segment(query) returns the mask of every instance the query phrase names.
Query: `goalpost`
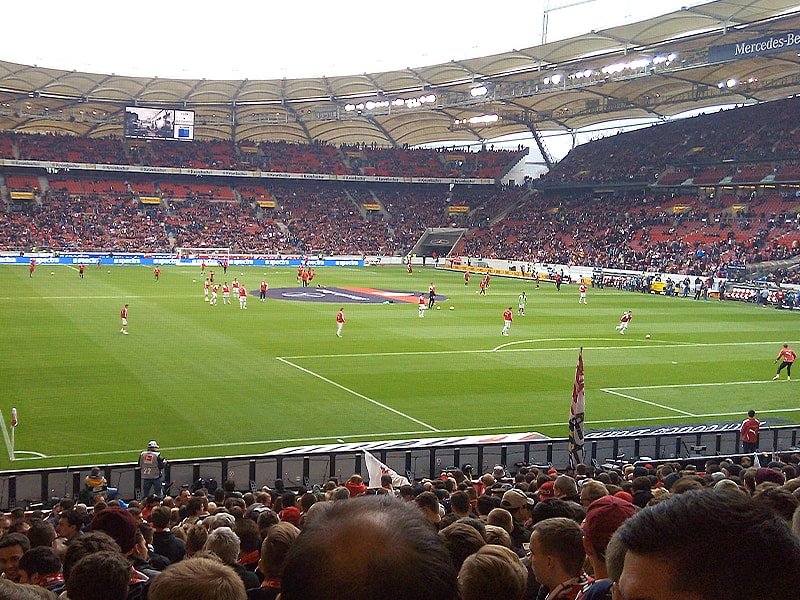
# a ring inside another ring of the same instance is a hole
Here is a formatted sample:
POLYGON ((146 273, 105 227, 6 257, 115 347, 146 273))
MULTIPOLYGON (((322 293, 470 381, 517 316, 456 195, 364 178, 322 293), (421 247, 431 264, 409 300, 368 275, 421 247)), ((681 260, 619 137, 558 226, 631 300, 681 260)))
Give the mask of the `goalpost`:
POLYGON ((197 264, 204 262, 211 264, 218 263, 225 261, 229 261, 230 255, 230 248, 224 247, 208 247, 204 248, 182 247, 177 248, 178 264, 197 264))

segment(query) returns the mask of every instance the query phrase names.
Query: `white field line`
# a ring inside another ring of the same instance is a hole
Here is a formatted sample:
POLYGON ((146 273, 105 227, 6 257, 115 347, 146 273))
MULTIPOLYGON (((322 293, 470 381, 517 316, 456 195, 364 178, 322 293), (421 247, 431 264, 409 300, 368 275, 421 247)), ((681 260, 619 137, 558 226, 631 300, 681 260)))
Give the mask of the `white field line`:
POLYGON ((581 347, 585 350, 631 350, 671 348, 686 348, 773 345, 779 345, 785 342, 779 341, 746 342, 710 343, 658 342, 627 346, 586 346, 527 348, 508 348, 509 346, 521 344, 560 341, 578 342, 593 341, 606 341, 610 338, 586 338, 579 340, 572 338, 548 338, 546 339, 536 339, 522 340, 506 343, 491 349, 420 351, 327 354, 287 356, 278 358, 290 360, 329 358, 364 358, 394 356, 438 355, 469 354, 477 354, 497 352, 501 350, 507 352, 529 352, 533 353, 550 352, 578 351, 581 347))
MULTIPOLYGON (((496 348, 491 350, 468 350, 337 354, 276 357, 280 361, 321 379, 345 391, 422 425, 426 430, 373 433, 302 438, 289 438, 253 441, 165 447, 161 450, 192 450, 249 446, 272 444, 291 444, 380 437, 418 435, 434 432, 444 434, 459 434, 486 431, 486 427, 451 429, 437 429, 295 364, 287 359, 303 359, 394 356, 468 354, 495 352, 496 348)), ((631 423, 679 419, 689 416, 700 418, 739 417, 741 412, 692 414, 667 407, 663 408, 681 413, 679 415, 622 419, 588 420, 585 425, 602 425, 614 423, 631 423)), ((38 460, 42 458, 57 459, 89 457, 138 453, 140 449, 77 453, 44 456, 18 457, 18 461, 38 460)), ((781 343, 774 341, 758 342, 724 343, 659 343, 659 348, 770 345, 781 343)), ((613 393, 612 390, 649 389, 663 387, 679 387, 771 383, 771 381, 741 382, 699 384, 680 384, 657 386, 606 388, 599 390, 613 393)), ((523 425, 499 426, 487 428, 493 430, 531 431, 541 427, 563 426, 563 422, 523 425)), ((621 346, 595 347, 583 346, 584 350, 608 350, 654 348, 653 343, 639 346, 621 346)), ((576 351, 579 346, 567 348, 543 348, 503 350, 517 352, 533 352, 576 351)), ((548 338, 516 341, 505 344, 499 348, 517 344, 550 341, 578 341, 573 338, 548 338)), ((760 414, 768 414, 800 411, 798 407, 780 409, 760 410, 760 414)), ((10 457, 10 439, 0 410, 0 422, 10 457)), ((606 341, 610 338, 593 338, 597 341, 606 341)), ((51 299, 69 299, 74 297, 54 297, 51 299)), ((18 297, 0 297, 0 299, 18 299, 18 297)), ((629 397, 634 400, 647 403, 637 398, 629 397)), ((117 295, 104 298, 119 298, 117 295)))
POLYGON ((305 373, 318 378, 327 383, 355 396, 402 417, 418 424, 434 432, 439 432, 438 429, 428 424, 413 417, 368 397, 342 385, 327 378, 315 372, 295 364, 283 358, 278 357, 278 360, 305 373))
POLYGON ((602 391, 621 390, 655 389, 668 388, 699 387, 727 386, 740 385, 774 384, 771 378, 770 379, 750 381, 718 382, 719 383, 698 383, 676 384, 668 384, 653 386, 642 386, 620 387, 615 387, 603 389, 602 391))
POLYGON ((10 296, 0 296, 0 301, 14 301, 19 300, 23 301, 36 300, 85 300, 108 299, 115 299, 119 300, 131 298, 138 299, 140 298, 149 299, 199 298, 203 298, 198 293, 193 294, 185 294, 183 295, 169 294, 161 296, 153 295, 88 295, 82 296, 78 295, 64 296, 40 296, 32 297, 10 296))
POLYGON ((688 416, 695 417, 695 414, 671 407, 646 400, 611 390, 612 389, 601 389, 600 391, 618 396, 648 405, 672 411, 688 416))
POLYGON ((2 431, 9 459, 9 460, 13 460, 12 456, 13 450, 10 438, 2 412, 0 410, 0 426, 2 427, 2 431))
MULTIPOLYGON (((420 436, 432 433, 428 430, 402 431, 301 438, 290 438, 223 443, 162 447, 161 451, 191 450, 251 446, 271 444, 292 444, 322 442, 330 443, 352 439, 379 438, 388 439, 392 436, 420 436)), ((464 434, 477 432, 510 430, 522 432, 527 432, 546 427, 567 427, 563 421, 552 423, 537 423, 526 425, 519 425, 449 429, 438 430, 438 434, 464 434)), ((40 458, 57 459, 106 456, 126 454, 138 456, 141 448, 110 451, 93 452, 27 457, 18 457, 16 462, 39 460, 40 458)), ((602 425, 624 423, 634 423, 684 419, 686 415, 672 415, 670 416, 646 417, 622 419, 606 419, 585 421, 586 425, 602 425)), ((725 417, 741 417, 741 411, 733 412, 697 414, 696 418, 718 419, 725 417)), ((800 407, 779 409, 759 410, 759 414, 775 414, 800 411, 800 407)))

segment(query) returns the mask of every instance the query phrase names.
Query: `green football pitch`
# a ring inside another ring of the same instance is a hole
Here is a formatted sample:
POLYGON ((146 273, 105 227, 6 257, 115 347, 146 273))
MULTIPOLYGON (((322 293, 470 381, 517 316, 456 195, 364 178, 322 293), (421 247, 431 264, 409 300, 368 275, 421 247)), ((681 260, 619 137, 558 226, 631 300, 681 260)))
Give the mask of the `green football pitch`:
MULTIPOLYGON (((248 309, 204 302, 199 267, 165 266, 157 282, 150 266, 88 267, 82 280, 75 267, 41 265, 31 279, 25 265, 0 267, 0 329, 3 341, 1 413, 5 444, 0 453, 0 469, 133 462, 150 439, 156 440, 170 459, 261 453, 289 446, 347 441, 453 436, 491 432, 538 432, 553 437, 565 437, 579 347, 584 349, 587 430, 628 426, 741 420, 750 407, 769 420, 800 423, 800 380, 772 382, 774 359, 783 343, 798 344, 800 314, 739 303, 657 297, 610 289, 589 289, 588 306, 579 305, 576 286, 536 288, 531 282, 494 277, 486 296, 477 295, 477 276, 465 287, 461 273, 418 268, 410 277, 402 267, 319 268, 313 283, 328 287, 427 292, 430 282, 448 299, 419 319, 416 303, 353 304, 249 298, 248 309), (503 310, 512 305, 515 314, 509 337, 500 336, 503 310), (625 336, 615 331, 621 312, 630 308, 635 316, 625 336), (525 289, 529 298, 526 317, 516 316, 517 296, 525 289), (120 335, 120 308, 129 303, 129 335, 120 335), (16 461, 10 462, 12 406, 18 410, 19 424, 13 431, 16 461), (347 318, 342 337, 337 339, 335 316, 341 305, 347 318)), ((226 278, 236 277, 252 291, 266 278, 271 289, 297 287, 295 268, 231 267, 226 278)))

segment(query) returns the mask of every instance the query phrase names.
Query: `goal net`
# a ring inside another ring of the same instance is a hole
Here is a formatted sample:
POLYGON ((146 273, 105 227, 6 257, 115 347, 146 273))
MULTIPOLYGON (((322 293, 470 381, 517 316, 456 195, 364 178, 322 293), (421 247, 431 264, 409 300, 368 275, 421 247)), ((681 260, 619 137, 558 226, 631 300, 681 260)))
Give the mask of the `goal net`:
POLYGON ((209 264, 221 263, 230 259, 230 248, 203 248, 181 247, 177 249, 178 263, 192 263, 196 264, 204 261, 209 264))

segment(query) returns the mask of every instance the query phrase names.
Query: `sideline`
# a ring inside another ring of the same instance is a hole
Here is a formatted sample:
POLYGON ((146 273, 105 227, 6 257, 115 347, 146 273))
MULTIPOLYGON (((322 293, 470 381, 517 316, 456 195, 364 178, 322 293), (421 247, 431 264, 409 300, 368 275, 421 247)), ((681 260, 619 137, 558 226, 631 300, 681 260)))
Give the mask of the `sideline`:
MULTIPOLYGON (((384 441, 392 436, 419 436, 432 433, 427 430, 401 431, 299 438, 286 438, 278 439, 179 446, 161 447, 161 451, 193 450, 250 446, 270 444, 288 444, 322 442, 336 442, 350 439, 361 440, 368 438, 382 438, 384 441)), ((524 432, 546 427, 562 427, 566 430, 566 422, 559 422, 501 426, 488 428, 484 427, 460 428, 437 430, 441 434, 469 434, 493 431, 515 431, 524 432)), ((680 420, 685 419, 686 415, 668 415, 663 416, 616 419, 586 420, 585 424, 597 426, 624 423, 636 423, 680 420)), ((109 456, 117 456, 127 454, 138 457, 141 448, 136 449, 51 455, 41 458, 56 459, 109 456)), ((740 420, 741 410, 732 412, 696 414, 694 418, 717 419, 727 417, 733 417, 740 420)), ((767 409, 758 410, 760 415, 775 414, 800 411, 800 406, 795 408, 767 409)), ((15 462, 40 460, 41 457, 21 457, 15 462)))

